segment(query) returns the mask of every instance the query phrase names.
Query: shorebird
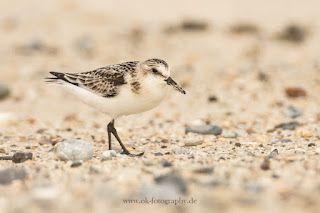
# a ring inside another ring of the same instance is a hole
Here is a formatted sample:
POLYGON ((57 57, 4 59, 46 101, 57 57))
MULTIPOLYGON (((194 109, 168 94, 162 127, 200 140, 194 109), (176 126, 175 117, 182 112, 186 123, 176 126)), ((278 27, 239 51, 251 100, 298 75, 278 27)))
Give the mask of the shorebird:
MULTIPOLYGON (((111 133, 117 139, 123 150, 122 154, 131 155, 122 142, 114 125, 116 119, 122 116, 144 112, 156 107, 166 96, 169 88, 168 85, 185 95, 185 90, 170 77, 170 69, 168 65, 164 60, 158 59, 149 59, 144 61, 134 61, 111 65, 96 69, 91 71, 78 73, 69 73, 49 72, 55 77, 46 78, 47 83, 59 85, 66 89, 85 103, 94 107, 110 116, 111 120, 107 126, 109 151, 111 148, 111 133)), ((140 156, 144 153, 140 153, 135 156, 140 156)))

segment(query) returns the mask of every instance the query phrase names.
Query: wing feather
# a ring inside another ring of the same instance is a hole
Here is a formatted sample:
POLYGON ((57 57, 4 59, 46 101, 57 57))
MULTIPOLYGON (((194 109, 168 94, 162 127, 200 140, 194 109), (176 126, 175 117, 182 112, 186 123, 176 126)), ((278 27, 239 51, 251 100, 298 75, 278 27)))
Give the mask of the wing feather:
POLYGON ((59 80, 60 79, 72 84, 88 90, 96 94, 100 95, 104 97, 113 97, 117 95, 121 86, 127 83, 125 77, 126 74, 134 72, 136 67, 137 61, 133 62, 128 62, 120 64, 103 67, 95 70, 81 73, 67 73, 49 72, 56 77, 55 79, 59 80))

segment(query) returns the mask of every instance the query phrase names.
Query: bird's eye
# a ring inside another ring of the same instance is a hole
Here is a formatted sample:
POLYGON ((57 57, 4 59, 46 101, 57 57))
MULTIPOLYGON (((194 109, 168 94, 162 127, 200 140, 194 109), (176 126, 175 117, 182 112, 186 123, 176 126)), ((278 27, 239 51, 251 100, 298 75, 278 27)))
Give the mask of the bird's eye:
POLYGON ((156 74, 159 72, 154 68, 153 67, 152 71, 155 75, 156 74))

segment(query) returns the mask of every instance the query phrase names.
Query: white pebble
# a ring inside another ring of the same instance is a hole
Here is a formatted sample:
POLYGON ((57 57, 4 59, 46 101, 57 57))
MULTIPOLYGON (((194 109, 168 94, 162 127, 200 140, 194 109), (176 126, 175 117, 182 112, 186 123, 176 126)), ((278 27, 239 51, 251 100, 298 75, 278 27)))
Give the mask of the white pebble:
POLYGON ((55 149, 55 153, 61 161, 62 160, 70 160, 74 161, 81 160, 87 160, 92 158, 94 153, 94 152, 93 148, 91 144, 87 142, 79 140, 68 140, 66 141, 60 142, 55 149))
POLYGON ((117 156, 116 152, 113 150, 106 150, 108 151, 104 151, 102 154, 102 159, 105 160, 111 160, 112 158, 117 156))

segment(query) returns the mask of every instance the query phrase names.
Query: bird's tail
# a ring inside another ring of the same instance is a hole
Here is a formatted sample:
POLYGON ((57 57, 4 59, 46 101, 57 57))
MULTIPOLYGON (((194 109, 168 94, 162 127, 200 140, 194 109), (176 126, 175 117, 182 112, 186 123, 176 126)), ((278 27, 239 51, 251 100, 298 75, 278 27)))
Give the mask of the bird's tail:
POLYGON ((49 77, 45 78, 45 83, 52 84, 56 84, 61 85, 65 82, 63 81, 67 81, 66 77, 65 79, 65 75, 64 73, 56 72, 50 72, 50 74, 51 74, 55 77, 49 77))

